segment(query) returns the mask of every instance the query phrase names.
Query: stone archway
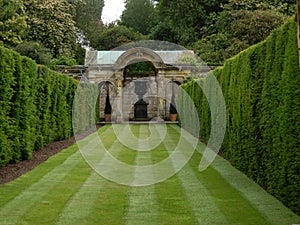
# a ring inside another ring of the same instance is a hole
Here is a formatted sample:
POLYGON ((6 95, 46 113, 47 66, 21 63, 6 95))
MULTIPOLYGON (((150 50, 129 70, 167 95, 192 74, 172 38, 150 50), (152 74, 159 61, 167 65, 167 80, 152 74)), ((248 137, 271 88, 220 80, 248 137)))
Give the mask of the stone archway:
POLYGON ((127 66, 141 62, 147 62, 152 65, 155 72, 150 76, 139 77, 139 80, 143 80, 147 81, 147 92, 142 96, 147 105, 147 118, 148 120, 156 118, 159 120, 159 118, 166 119, 168 118, 168 107, 165 106, 168 92, 168 82, 175 81, 182 83, 184 79, 190 75, 194 68, 193 65, 187 64, 180 60, 183 57, 190 56, 194 56, 194 52, 187 50, 166 50, 157 51, 142 47, 135 47, 128 50, 96 51, 92 54, 90 53, 86 55, 93 58, 86 58, 86 62, 90 62, 92 64, 87 65, 87 77, 91 82, 98 83, 108 80, 112 82, 116 88, 116 95, 113 102, 113 110, 112 118, 113 122, 122 122, 134 119, 134 105, 140 100, 138 96, 135 92, 135 80, 138 80, 137 77, 130 80, 129 85, 125 82, 124 76, 124 72, 127 66))
MULTIPOLYGON (((121 111, 123 112, 123 118, 116 118, 117 121, 128 120, 148 120, 159 116, 159 101, 157 98, 159 90, 158 89, 158 82, 157 75, 158 71, 165 67, 166 67, 161 57, 155 52, 153 50, 141 47, 137 47, 128 50, 119 56, 115 63, 113 68, 119 76, 116 78, 119 80, 118 84, 118 89, 122 96, 119 96, 119 103, 118 105, 122 107, 121 111), (124 88, 125 81, 124 76, 125 68, 129 65, 135 64, 141 62, 146 62, 150 63, 153 67, 155 71, 154 76, 143 76, 138 78, 130 84, 124 88), (136 93, 137 87, 141 82, 145 82, 147 87, 144 94, 140 97, 138 93, 136 93), (142 112, 146 113, 142 115, 136 112, 142 112), (138 83, 137 81, 142 81, 138 83)), ((122 116, 122 113, 118 114, 122 116)))
POLYGON ((153 50, 141 47, 137 47, 128 50, 118 57, 118 58, 114 65, 114 70, 123 70, 127 65, 132 64, 138 62, 146 61, 151 62, 156 69, 162 68, 166 66, 165 65, 161 57, 156 53, 153 50))
POLYGON ((141 121, 144 120, 146 121, 155 117, 157 117, 158 108, 157 93, 157 71, 151 61, 143 61, 137 62, 134 60, 135 63, 126 66, 123 72, 123 112, 130 114, 128 120, 137 120, 141 121), (128 68, 132 69, 129 71, 126 69, 128 68))

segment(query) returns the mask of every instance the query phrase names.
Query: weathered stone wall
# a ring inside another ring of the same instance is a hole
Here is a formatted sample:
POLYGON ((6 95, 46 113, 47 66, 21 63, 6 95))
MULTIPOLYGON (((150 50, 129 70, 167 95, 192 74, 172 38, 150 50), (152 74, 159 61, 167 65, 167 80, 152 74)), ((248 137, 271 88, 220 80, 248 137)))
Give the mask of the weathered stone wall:
MULTIPOLYGON (((147 81, 147 93, 143 96, 143 100, 148 103, 148 119, 150 120, 159 117, 166 120, 169 116, 169 108, 171 100, 172 94, 174 91, 175 97, 177 97, 178 87, 177 85, 173 83, 173 87, 170 79, 163 79, 157 80, 156 77, 150 77, 142 79, 147 81)), ((135 82, 133 81, 126 84, 122 89, 122 112, 124 121, 134 120, 134 104, 139 100, 138 96, 135 92, 135 82)), ((102 87, 100 90, 99 106, 100 108, 100 118, 104 119, 104 112, 106 96, 106 88, 102 87)), ((113 114, 116 113, 117 104, 116 91, 116 87, 110 86, 110 101, 113 109, 113 114)))
MULTIPOLYGON (((100 83, 108 81, 112 84, 112 90, 110 90, 110 99, 112 107, 112 117, 113 121, 120 122, 134 119, 134 104, 140 99, 135 92, 135 80, 147 80, 147 90, 142 99, 148 104, 147 111, 147 115, 149 120, 159 117, 163 119, 167 119, 169 115, 169 110, 172 94, 173 92, 177 97, 177 88, 172 87, 173 82, 182 83, 186 77, 190 76, 191 72, 192 66, 184 64, 180 61, 181 57, 189 55, 192 57, 195 54, 191 51, 154 51, 150 49, 137 47, 123 52, 118 51, 104 52, 98 52, 98 54, 90 54, 90 59, 86 60, 87 64, 87 77, 90 82, 96 83, 100 83), (143 61, 150 62, 153 66, 154 74, 142 75, 138 74, 135 78, 132 74, 128 77, 124 76, 124 71, 127 65, 143 61)), ((104 119, 104 113, 106 94, 106 90, 100 90, 100 118, 104 119)))

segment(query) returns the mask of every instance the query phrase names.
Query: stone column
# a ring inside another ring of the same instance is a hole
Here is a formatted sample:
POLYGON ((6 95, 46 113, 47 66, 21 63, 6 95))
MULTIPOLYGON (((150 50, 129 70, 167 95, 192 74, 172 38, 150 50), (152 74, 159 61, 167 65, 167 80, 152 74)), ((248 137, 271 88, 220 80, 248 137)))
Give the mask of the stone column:
POLYGON ((99 105, 98 112, 99 119, 101 119, 101 115, 102 117, 101 112, 101 102, 102 104, 101 97, 101 86, 98 84, 99 97, 98 102, 99 105))
POLYGON ((123 73, 122 71, 118 71, 116 74, 116 78, 117 90, 116 102, 117 102, 115 111, 116 113, 115 117, 115 121, 118 123, 122 123, 123 121, 123 116, 122 103, 122 99, 123 91, 122 93, 123 87, 123 73))
POLYGON ((157 101, 156 99, 157 107, 157 114, 156 116, 158 120, 160 117, 160 102, 159 89, 159 85, 160 87, 158 76, 155 77, 156 87, 156 93, 157 101))
POLYGON ((165 112, 164 108, 165 96, 165 81, 164 83, 165 77, 165 71, 163 70, 159 70, 157 74, 157 96, 159 97, 158 102, 158 117, 163 118, 164 120, 165 112))

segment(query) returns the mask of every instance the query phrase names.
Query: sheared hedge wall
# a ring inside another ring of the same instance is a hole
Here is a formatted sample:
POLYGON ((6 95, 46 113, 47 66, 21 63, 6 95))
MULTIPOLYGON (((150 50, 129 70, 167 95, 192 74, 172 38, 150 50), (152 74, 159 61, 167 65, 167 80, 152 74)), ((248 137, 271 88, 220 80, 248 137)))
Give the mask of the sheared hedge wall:
POLYGON ((91 128, 99 118, 99 98, 98 100, 99 93, 99 89, 98 85, 94 84, 81 82, 78 86, 76 92, 74 96, 73 111, 73 130, 75 134, 79 134, 91 128))
POLYGON ((78 83, 77 81, 64 75, 50 70, 43 66, 39 66, 33 61, 28 58, 24 57, 13 51, 0 47, 0 167, 5 165, 10 162, 15 162, 30 158, 34 150, 37 150, 49 143, 55 141, 69 138, 72 134, 72 109, 73 101, 78 83))
MULTIPOLYGON (((213 71, 219 82, 226 102, 227 112, 227 125, 225 137, 221 151, 232 164, 246 174, 298 214, 300 214, 300 77, 297 40, 297 26, 295 20, 290 20, 284 25, 275 31, 264 41, 244 51, 227 61, 224 66, 213 71)), ((210 120, 210 112, 207 100, 199 87, 199 81, 205 84, 206 80, 194 80, 182 85, 182 88, 189 93, 197 107, 201 129, 200 136, 207 141, 209 137, 211 125, 210 120)), ((185 105, 185 101, 178 104, 185 105)))

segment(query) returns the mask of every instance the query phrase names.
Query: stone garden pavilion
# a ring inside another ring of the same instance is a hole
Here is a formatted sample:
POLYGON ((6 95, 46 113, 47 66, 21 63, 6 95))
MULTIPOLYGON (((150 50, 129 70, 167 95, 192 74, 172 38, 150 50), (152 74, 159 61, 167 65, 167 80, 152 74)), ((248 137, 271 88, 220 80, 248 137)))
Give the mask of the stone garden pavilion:
MULTIPOLYGON (((169 111, 172 95, 176 102, 178 90, 178 86, 195 71, 195 66, 190 63, 185 59, 195 58, 194 52, 189 50, 165 51, 156 51, 148 48, 140 47, 134 47, 128 50, 96 51, 87 51, 85 61, 85 70, 86 78, 91 82, 99 85, 100 96, 99 100, 100 114, 100 119, 104 120, 104 113, 105 103, 108 95, 112 110, 112 122, 121 122, 139 120, 168 120, 169 116, 169 111), (154 70, 150 73, 144 74, 127 74, 126 69, 129 65, 134 64, 139 62, 148 62, 154 70)), ((204 67, 200 70, 205 74, 210 68, 204 67)))

